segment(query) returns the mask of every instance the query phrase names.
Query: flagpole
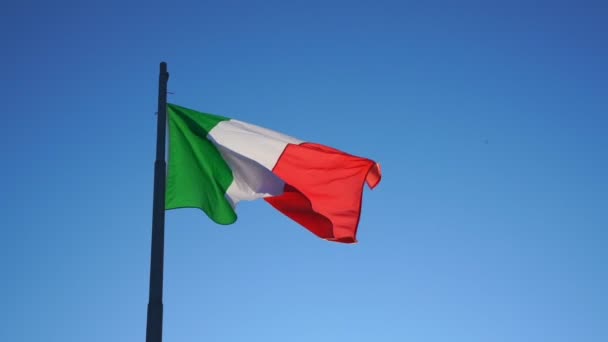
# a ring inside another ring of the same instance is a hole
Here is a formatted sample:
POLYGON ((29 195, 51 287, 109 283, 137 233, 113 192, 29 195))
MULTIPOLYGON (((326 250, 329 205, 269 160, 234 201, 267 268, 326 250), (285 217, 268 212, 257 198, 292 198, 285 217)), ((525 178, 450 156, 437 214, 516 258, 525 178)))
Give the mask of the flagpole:
POLYGON ((167 64, 161 61, 160 66, 159 83, 157 125, 156 158, 154 176, 153 210, 152 231, 149 299, 147 317, 146 342, 162 342, 163 302, 162 304, 163 288, 164 239, 165 209, 165 192, 166 170, 165 151, 166 129, 167 91, 167 85, 169 77, 167 70, 167 64))

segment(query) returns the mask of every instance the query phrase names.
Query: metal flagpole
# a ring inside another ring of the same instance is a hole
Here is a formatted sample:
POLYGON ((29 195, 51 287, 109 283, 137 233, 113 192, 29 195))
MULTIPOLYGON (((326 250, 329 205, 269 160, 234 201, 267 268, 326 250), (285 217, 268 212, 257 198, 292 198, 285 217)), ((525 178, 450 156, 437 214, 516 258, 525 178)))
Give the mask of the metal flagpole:
POLYGON ((153 207, 152 233, 149 299, 147 314, 146 342, 162 342, 163 302, 162 304, 163 288, 164 239, 166 169, 165 154, 167 95, 167 85, 169 77, 167 70, 167 64, 161 61, 160 66, 157 123, 157 131, 156 154, 154 181, 153 207))

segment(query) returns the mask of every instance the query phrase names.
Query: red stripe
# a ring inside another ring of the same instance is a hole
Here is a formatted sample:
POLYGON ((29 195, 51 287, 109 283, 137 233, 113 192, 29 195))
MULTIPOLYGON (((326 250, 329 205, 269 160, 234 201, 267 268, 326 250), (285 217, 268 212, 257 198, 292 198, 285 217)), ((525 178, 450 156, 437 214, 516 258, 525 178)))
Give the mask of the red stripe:
POLYGON ((321 238, 336 242, 351 243, 356 242, 356 236, 361 210, 363 188, 365 181, 372 189, 380 182, 381 176, 380 166, 371 160, 350 155, 338 150, 322 145, 310 143, 306 143, 299 145, 288 145, 272 171, 286 183, 285 193, 280 196, 265 198, 268 203, 321 238))

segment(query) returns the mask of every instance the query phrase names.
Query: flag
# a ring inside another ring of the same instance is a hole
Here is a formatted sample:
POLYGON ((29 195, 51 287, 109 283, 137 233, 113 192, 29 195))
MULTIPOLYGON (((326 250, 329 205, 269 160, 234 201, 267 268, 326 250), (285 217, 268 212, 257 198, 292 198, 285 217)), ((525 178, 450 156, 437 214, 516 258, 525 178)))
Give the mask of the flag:
POLYGON ((211 220, 219 224, 232 224, 237 220, 236 207, 240 201, 262 199, 282 213, 321 238, 331 241, 350 243, 355 243, 361 211, 364 182, 372 189, 381 181, 380 165, 370 159, 354 156, 324 145, 308 142, 268 129, 222 116, 204 113, 172 104, 168 104, 169 148, 166 195, 166 209, 189 208, 198 208, 205 212, 211 220))

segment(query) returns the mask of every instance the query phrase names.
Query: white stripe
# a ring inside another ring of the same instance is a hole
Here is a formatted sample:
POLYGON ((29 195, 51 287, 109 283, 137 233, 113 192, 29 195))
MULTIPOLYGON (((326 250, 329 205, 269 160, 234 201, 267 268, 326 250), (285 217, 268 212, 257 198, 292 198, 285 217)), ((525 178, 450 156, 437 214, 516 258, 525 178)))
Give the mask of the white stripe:
POLYGON ((232 170, 234 179, 225 193, 226 197, 231 203, 234 209, 239 201, 246 200, 253 200, 266 197, 279 195, 283 193, 284 186, 284 182, 269 170, 252 160, 220 145, 216 145, 222 156, 232 170))
POLYGON ((287 144, 299 144, 304 142, 295 138, 264 128, 236 120, 223 121, 216 125, 209 133, 210 138, 218 145, 222 146, 232 151, 255 161, 271 171, 284 150, 287 144))
POLYGON ((297 144, 303 143, 300 140, 268 129, 235 120, 221 122, 209 132, 208 138, 214 143, 232 171, 234 179, 225 195, 234 208, 239 201, 246 200, 253 200, 283 194, 284 182, 271 172, 288 143, 297 144))

